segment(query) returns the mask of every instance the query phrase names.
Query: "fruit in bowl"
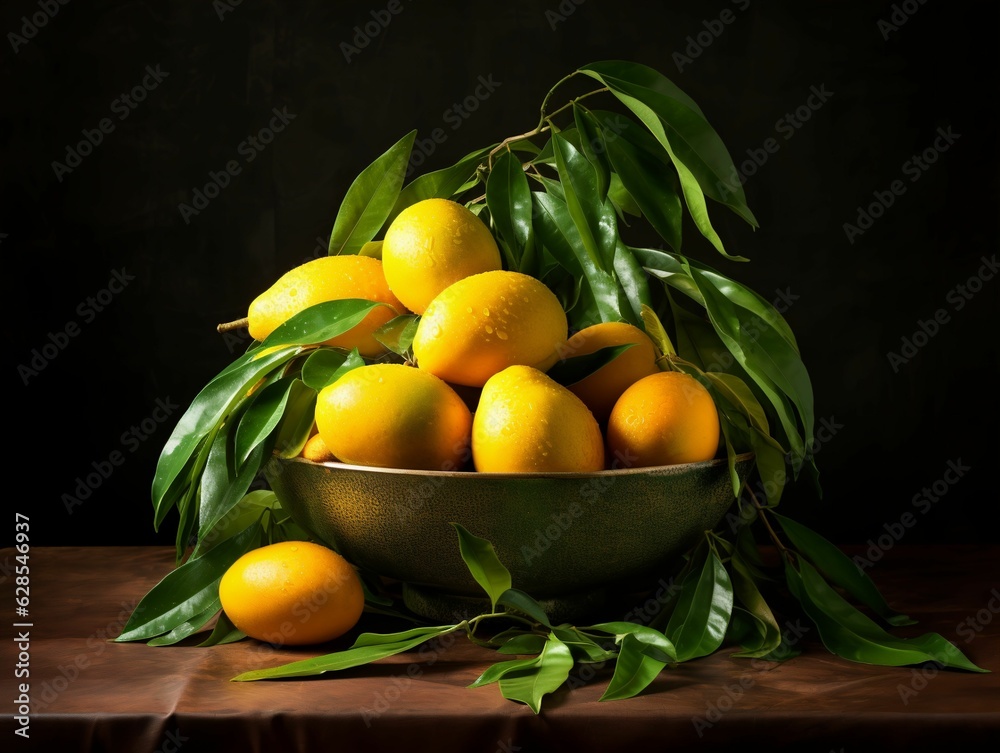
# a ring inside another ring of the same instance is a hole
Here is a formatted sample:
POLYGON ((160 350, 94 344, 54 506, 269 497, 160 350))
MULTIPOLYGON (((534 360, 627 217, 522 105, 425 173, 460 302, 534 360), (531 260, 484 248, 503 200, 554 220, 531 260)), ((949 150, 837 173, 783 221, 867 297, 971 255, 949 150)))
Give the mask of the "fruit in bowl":
POLYGON ((815 481, 812 386, 790 325, 766 299, 688 252, 697 246, 735 262, 709 217, 720 207, 757 226, 728 152, 697 103, 652 68, 623 60, 583 65, 555 85, 541 103, 538 124, 403 184, 416 133, 405 134, 348 187, 333 223, 328 256, 291 269, 251 302, 246 319, 219 328, 249 326, 253 344, 198 392, 162 450, 151 487, 156 528, 176 511, 177 568, 142 599, 118 640, 175 644, 216 621, 203 646, 251 636, 272 641, 266 628, 302 601, 276 596, 277 612, 257 609, 294 569, 297 594, 323 597, 328 580, 295 566, 306 542, 339 557, 313 556, 309 560, 348 576, 338 604, 296 639, 325 640, 353 628, 362 587, 364 610, 388 613, 419 626, 389 635, 360 634, 349 650, 240 675, 239 680, 312 675, 378 660, 457 631, 508 654, 536 655, 493 665, 474 684, 499 683, 502 694, 538 709, 542 696, 563 684, 575 662, 617 662, 604 699, 638 694, 661 670, 737 642, 746 658, 774 656, 782 631, 763 593, 782 580, 834 653, 869 664, 926 661, 977 670, 955 647, 933 634, 903 645, 845 601, 835 584, 891 625, 908 624, 846 556, 820 536, 775 511, 787 483, 803 475, 815 481), (662 611, 645 622, 622 620, 579 627, 577 616, 602 610, 602 594, 643 588, 649 575, 673 579, 662 611), (776 543, 785 573, 769 576, 757 556, 755 529, 776 543), (571 78, 597 87, 554 108, 549 100, 571 78), (661 237, 659 249, 630 241, 637 223, 661 237), (413 614, 449 618, 457 610, 467 616, 430 627, 413 614), (395 603, 385 579, 403 581, 404 606, 395 603), (600 96, 617 110, 591 109, 600 96), (251 489, 261 475, 271 488, 251 489))

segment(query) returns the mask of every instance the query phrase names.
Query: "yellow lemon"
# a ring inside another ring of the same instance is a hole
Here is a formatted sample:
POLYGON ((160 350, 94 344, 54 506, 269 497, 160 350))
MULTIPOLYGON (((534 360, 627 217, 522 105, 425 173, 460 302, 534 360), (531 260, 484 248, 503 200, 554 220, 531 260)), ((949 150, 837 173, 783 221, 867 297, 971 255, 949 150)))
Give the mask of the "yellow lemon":
POLYGON ((374 364, 354 369, 320 391, 314 412, 319 434, 329 449, 341 462, 358 465, 427 470, 457 470, 468 459, 472 416, 465 402, 443 381, 432 374, 401 364, 374 364))
POLYGON ((473 461, 478 472, 594 472, 604 469, 604 442, 598 423, 584 403, 571 392, 540 371, 528 366, 511 366, 491 377, 484 386, 474 418, 472 438, 473 461))
POLYGON ((413 312, 421 314, 435 297, 449 285, 471 275, 501 268, 500 254, 497 244, 485 223, 462 204, 442 198, 432 198, 417 202, 399 213, 386 231, 381 252, 387 281, 391 290, 413 312))
POLYGON ((720 433, 719 415, 709 391, 695 377, 679 372, 665 371, 644 377, 626 389, 614 406, 608 422, 607 441, 609 451, 624 466, 643 467, 705 461, 714 457, 718 449, 720 433))
POLYGON ((528 275, 512 271, 496 270, 467 277, 449 286, 432 301, 419 322, 412 346, 418 367, 451 383, 475 387, 483 386, 490 377, 511 365, 529 365, 545 371, 555 363, 567 339, 567 318, 557 297, 540 281, 528 275))
POLYGON ((287 541, 261 547, 244 554, 229 567, 219 583, 219 596, 224 612, 239 630, 256 639, 279 645, 302 645, 320 643, 339 637, 356 625, 364 609, 364 593, 358 574, 342 556, 322 545, 304 541, 287 541))
POLYGON ((375 357, 386 352, 384 347, 372 336, 372 332, 396 316, 405 313, 405 307, 391 292, 384 276, 382 264, 378 259, 354 255, 321 257, 307 262, 287 272, 250 304, 248 314, 250 335, 260 342, 282 323, 310 306, 327 301, 356 298, 388 304, 374 308, 354 329, 330 339, 326 344, 347 349, 357 347, 362 356, 375 357))

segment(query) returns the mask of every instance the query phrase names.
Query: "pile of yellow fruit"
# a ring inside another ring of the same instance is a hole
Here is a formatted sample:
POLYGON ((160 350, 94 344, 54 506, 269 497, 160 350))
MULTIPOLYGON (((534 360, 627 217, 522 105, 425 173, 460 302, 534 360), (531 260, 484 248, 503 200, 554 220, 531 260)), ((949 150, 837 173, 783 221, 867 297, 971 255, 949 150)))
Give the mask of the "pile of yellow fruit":
POLYGON ((641 467, 703 461, 717 456, 720 433, 719 417, 709 392, 693 376, 661 368, 660 352, 643 330, 624 322, 601 322, 570 334, 566 314, 558 298, 543 282, 531 276, 502 268, 501 254, 488 226, 468 208, 452 200, 431 198, 409 206, 393 219, 381 243, 381 256, 346 255, 318 258, 289 271, 251 304, 248 314, 250 335, 260 341, 292 316, 320 302, 354 298, 381 303, 354 329, 327 342, 330 346, 357 350, 367 361, 320 391, 315 408, 315 433, 302 452, 306 459, 391 468, 493 472, 597 472, 608 468, 641 467), (389 352, 372 334, 396 316, 419 314, 410 363, 385 362, 389 352), (624 344, 632 345, 610 362, 573 384, 561 385, 545 373, 561 360, 624 344))

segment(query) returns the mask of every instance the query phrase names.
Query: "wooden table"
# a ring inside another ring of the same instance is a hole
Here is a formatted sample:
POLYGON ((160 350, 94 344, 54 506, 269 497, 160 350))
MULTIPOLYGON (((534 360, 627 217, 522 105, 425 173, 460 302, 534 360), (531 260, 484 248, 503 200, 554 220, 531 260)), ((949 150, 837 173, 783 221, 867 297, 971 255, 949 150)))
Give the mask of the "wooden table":
MULTIPOLYGON (((598 703, 610 675, 607 669, 589 678, 573 673, 572 684, 547 697, 541 715, 501 697, 496 686, 466 688, 496 656, 462 639, 320 678, 235 684, 228 680, 243 671, 346 648, 355 634, 321 648, 279 649, 249 640, 210 648, 182 645, 161 648, 106 642, 119 633, 136 601, 172 568, 172 549, 147 547, 35 548, 30 553, 30 614, 25 620, 14 615, 15 550, 0 550, 5 619, 0 690, 7 704, 0 732, 4 751, 243 751, 457 750, 464 751, 635 750, 707 750, 761 745, 770 750, 850 751, 871 749, 944 750, 1000 741, 1000 547, 897 546, 869 571, 891 604, 920 621, 916 626, 895 630, 901 637, 934 630, 957 644, 975 663, 994 672, 980 675, 925 667, 884 668, 843 661, 825 650, 807 621, 797 625, 804 654, 778 665, 731 658, 729 649, 664 672, 642 696, 622 701, 598 703), (25 695, 30 706, 28 740, 17 735, 15 714, 25 695)), ((386 629, 366 614, 359 628, 386 629)))

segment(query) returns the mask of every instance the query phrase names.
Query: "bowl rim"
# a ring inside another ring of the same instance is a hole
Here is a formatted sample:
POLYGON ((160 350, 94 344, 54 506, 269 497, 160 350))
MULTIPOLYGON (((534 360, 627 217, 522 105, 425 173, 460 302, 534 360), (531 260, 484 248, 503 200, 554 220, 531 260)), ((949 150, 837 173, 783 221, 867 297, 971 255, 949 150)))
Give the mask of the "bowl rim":
MULTIPOLYGON (((487 472, 467 470, 461 471, 444 471, 367 466, 331 461, 316 462, 299 456, 293 457, 276 457, 281 463, 295 463, 328 468, 332 470, 432 478, 493 479, 541 480, 546 479, 594 479, 638 475, 679 475, 689 471, 695 471, 727 464, 727 457, 680 464, 608 469, 595 472, 487 472)), ((735 455, 734 462, 742 462, 753 459, 755 453, 751 451, 735 455)))

